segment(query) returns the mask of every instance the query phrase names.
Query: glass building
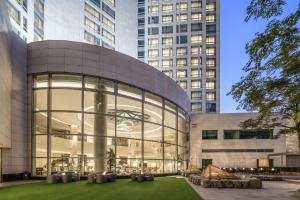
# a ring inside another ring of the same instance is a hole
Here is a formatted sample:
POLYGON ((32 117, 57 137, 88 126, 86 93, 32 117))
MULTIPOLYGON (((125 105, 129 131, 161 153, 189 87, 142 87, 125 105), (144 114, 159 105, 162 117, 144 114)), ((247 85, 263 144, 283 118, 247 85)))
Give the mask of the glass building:
POLYGON ((148 91, 119 82, 92 76, 61 73, 44 73, 42 74, 33 74, 33 103, 32 116, 33 120, 32 139, 32 171, 34 175, 39 176, 65 171, 72 172, 77 172, 83 175, 93 172, 99 172, 112 171, 118 174, 123 175, 141 171, 155 173, 175 173, 186 166, 186 142, 189 132, 189 117, 180 107, 169 101, 148 91))

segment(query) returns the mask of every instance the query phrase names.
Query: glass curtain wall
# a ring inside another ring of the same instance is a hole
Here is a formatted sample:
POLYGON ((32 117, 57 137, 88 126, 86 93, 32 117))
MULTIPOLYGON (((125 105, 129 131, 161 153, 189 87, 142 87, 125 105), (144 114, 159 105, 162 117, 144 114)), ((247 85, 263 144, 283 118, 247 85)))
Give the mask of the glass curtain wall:
POLYGON ((96 77, 67 74, 41 74, 33 76, 33 110, 32 114, 33 120, 33 148, 32 171, 35 176, 45 176, 52 173, 63 172, 75 172, 85 175, 92 172, 106 172, 110 171, 122 175, 143 171, 153 173, 175 173, 186 166, 187 142, 189 131, 189 118, 183 110, 169 101, 146 91, 117 82, 96 77))

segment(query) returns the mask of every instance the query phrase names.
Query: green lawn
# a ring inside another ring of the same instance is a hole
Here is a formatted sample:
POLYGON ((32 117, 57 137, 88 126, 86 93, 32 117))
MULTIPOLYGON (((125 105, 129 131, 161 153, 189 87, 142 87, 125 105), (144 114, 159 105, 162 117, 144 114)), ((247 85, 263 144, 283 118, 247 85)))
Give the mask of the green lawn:
POLYGON ((184 179, 179 179, 172 177, 161 177, 157 178, 156 177, 154 182, 142 182, 144 183, 133 182, 128 179, 121 179, 111 183, 103 184, 88 184, 87 181, 83 181, 65 184, 55 184, 51 185, 44 182, 39 183, 35 183, 5 188, 0 188, 0 200, 73 200, 138 200, 201 200, 197 193, 186 183, 184 179))

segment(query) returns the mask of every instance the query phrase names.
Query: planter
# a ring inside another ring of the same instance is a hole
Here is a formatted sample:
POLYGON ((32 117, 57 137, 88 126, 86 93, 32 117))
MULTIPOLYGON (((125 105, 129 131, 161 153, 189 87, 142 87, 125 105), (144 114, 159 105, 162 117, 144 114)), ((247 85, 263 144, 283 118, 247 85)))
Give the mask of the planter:
POLYGON ((65 174, 67 175, 62 175, 62 181, 63 183, 67 183, 72 182, 72 177, 74 176, 70 175, 69 175, 65 174))
POLYGON ((88 183, 95 183, 96 182, 95 175, 93 174, 89 174, 88 177, 88 183))
POLYGON ((96 177, 96 183, 104 183, 108 182, 108 176, 107 175, 97 174, 96 177))

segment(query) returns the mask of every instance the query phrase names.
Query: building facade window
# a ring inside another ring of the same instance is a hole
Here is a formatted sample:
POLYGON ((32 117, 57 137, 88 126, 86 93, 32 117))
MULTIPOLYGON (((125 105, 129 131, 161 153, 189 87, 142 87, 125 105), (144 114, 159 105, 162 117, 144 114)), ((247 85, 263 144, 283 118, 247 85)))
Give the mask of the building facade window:
POLYGON ((202 139, 205 140, 218 139, 218 131, 216 130, 202 130, 202 139))
POLYGON ((200 89, 202 87, 202 83, 201 80, 192 80, 191 83, 191 88, 194 89, 200 89))
POLYGON ((186 22, 188 18, 188 15, 186 14, 177 14, 176 17, 177 22, 186 22))
POLYGON ((167 16, 163 16, 162 19, 162 23, 172 23, 173 21, 173 16, 171 15, 165 15, 167 16))
POLYGON ((272 139, 273 137, 273 130, 271 129, 264 129, 262 130, 224 130, 224 139, 272 139))
POLYGON ((207 69, 206 72, 206 78, 216 78, 215 70, 213 69, 207 69))
POLYGON ((163 37, 162 40, 162 44, 165 45, 170 46, 168 45, 173 45, 173 38, 171 37, 163 37))
POLYGON ((162 49, 162 56, 165 57, 171 57, 172 55, 173 49, 171 48, 166 48, 162 49))
POLYGON ((162 60, 162 67, 165 68, 171 68, 173 65, 173 60, 171 59, 166 59, 162 60))
POLYGON ((150 66, 157 68, 159 67, 159 61, 157 60, 149 60, 148 63, 150 66))
POLYGON ((177 78, 183 78, 187 77, 187 71, 185 70, 177 70, 177 78))
POLYGON ((202 69, 200 68, 196 69, 191 69, 190 74, 190 76, 195 78, 203 76, 202 75, 202 69))
POLYGON ((151 38, 149 39, 148 40, 148 46, 150 47, 154 47, 158 46, 159 42, 159 39, 157 38, 151 38))
POLYGON ((206 55, 209 56, 215 56, 216 55, 215 48, 213 47, 207 47, 206 50, 206 55))
POLYGON ((92 17, 98 20, 99 22, 100 20, 100 12, 97 11, 97 10, 87 3, 85 3, 85 11, 92 17))
POLYGON ((186 67, 187 65, 187 59, 185 58, 177 58, 176 61, 176 66, 179 67, 186 67))
POLYGON ((201 100, 202 98, 202 92, 200 91, 192 91, 191 94, 191 99, 194 100, 201 100))
POLYGON ((182 169, 187 158, 185 154, 185 140, 187 133, 188 118, 181 108, 162 98, 137 88, 100 78, 88 76, 64 74, 33 75, 33 106, 32 115, 33 119, 32 134, 32 167, 34 176, 47 176, 48 174, 59 173, 66 171, 85 175, 96 172, 104 172, 110 170, 116 173, 124 175, 143 170, 140 164, 144 164, 143 169, 155 174, 174 173, 182 169), (115 165, 110 169, 106 155, 112 151, 115 155, 114 161, 115 165))
POLYGON ((195 12, 191 14, 191 17, 192 21, 200 21, 202 17, 202 14, 198 12, 195 12))
POLYGON ((206 100, 209 101, 215 101, 216 99, 216 93, 214 92, 207 92, 206 95, 206 100))
POLYGON ((206 44, 208 45, 212 45, 216 44, 215 37, 216 36, 207 36, 206 39, 206 44))
POLYGON ((201 112, 202 110, 202 103, 200 102, 196 103, 191 103, 191 110, 195 112, 201 112))
POLYGON ((162 11, 165 13, 174 11, 173 10, 173 5, 171 4, 166 4, 162 5, 162 11))
POLYGON ((215 14, 207 14, 206 17, 206 22, 208 23, 212 23, 216 22, 216 19, 215 14))
POLYGON ((185 47, 177 47, 176 50, 176 55, 179 56, 183 56, 187 55, 187 48, 185 47))
POLYGON ((215 82, 216 81, 206 81, 206 89, 211 89, 212 90, 216 89, 215 82))
POLYGON ((215 113, 216 111, 216 103, 206 103, 206 112, 209 113, 215 113))
POLYGON ((202 35, 196 34, 197 35, 192 35, 191 38, 191 43, 193 44, 197 43, 201 43, 202 41, 202 35))

